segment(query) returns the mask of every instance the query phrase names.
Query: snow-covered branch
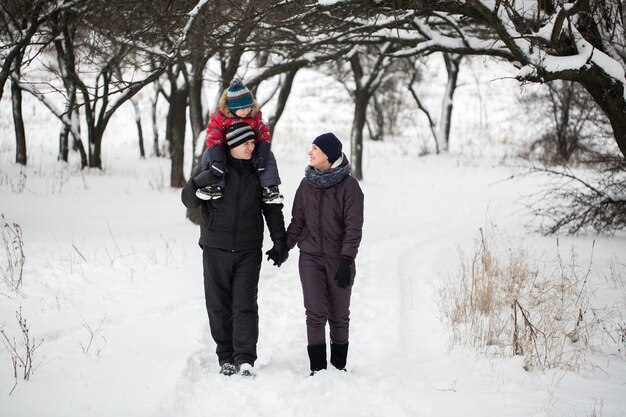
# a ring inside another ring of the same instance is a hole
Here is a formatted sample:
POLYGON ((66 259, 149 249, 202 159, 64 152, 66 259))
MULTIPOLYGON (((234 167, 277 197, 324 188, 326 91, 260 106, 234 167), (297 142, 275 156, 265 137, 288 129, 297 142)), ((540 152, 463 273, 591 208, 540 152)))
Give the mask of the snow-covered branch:
POLYGON ((52 102, 47 95, 40 92, 34 88, 32 84, 23 82, 19 82, 19 86, 21 90, 27 92, 36 98, 50 110, 52 114, 60 120, 71 132, 76 138, 80 138, 80 133, 78 130, 77 126, 74 125, 68 115, 62 111, 52 102))

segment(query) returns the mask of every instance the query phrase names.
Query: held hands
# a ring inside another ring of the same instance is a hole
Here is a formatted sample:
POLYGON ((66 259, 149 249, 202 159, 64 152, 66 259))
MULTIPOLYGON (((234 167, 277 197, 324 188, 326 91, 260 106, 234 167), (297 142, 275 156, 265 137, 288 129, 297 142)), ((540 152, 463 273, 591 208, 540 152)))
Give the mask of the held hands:
POLYGON ((288 258, 288 250, 289 252, 286 242, 283 238, 279 240, 275 241, 272 248, 266 252, 268 262, 269 260, 273 261, 275 266, 280 267, 288 258))
POLYGON ((352 259, 348 258, 342 258, 338 269, 335 276, 335 280, 339 288, 345 289, 350 285, 352 277, 351 276, 352 263, 352 259))

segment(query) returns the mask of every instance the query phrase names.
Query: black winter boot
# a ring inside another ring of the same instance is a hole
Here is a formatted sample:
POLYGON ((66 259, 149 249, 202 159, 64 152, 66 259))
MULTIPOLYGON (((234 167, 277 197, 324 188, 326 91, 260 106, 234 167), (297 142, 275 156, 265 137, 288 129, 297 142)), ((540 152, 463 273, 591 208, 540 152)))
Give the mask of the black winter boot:
POLYGON ((340 370, 345 370, 347 359, 348 343, 344 344, 339 344, 331 343, 331 354, 330 361, 332 365, 336 368, 340 370))
POLYGON ((310 362, 311 376, 317 372, 323 370, 327 368, 326 347, 325 343, 321 344, 315 345, 308 345, 307 348, 308 353, 310 362))

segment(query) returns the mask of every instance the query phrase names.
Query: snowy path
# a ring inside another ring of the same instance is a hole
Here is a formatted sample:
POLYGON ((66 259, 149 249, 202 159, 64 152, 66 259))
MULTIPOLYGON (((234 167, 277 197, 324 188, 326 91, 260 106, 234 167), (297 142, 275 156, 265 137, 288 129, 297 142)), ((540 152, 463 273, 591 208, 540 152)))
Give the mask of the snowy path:
MULTIPOLYGON (((385 191, 384 184, 365 183, 366 203, 366 231, 358 262, 358 273, 353 295, 349 374, 331 370, 311 378, 307 377, 308 366, 301 292, 297 275, 297 252, 292 253, 289 262, 278 270, 265 263, 260 288, 261 323, 259 347, 258 378, 254 381, 220 377, 213 352, 209 348, 194 352, 177 388, 176 398, 165 407, 162 417, 178 413, 192 416, 209 415, 232 416, 250 415, 349 416, 415 416, 444 415, 459 408, 449 402, 453 397, 458 400, 458 391, 468 373, 466 357, 455 359, 449 355, 446 336, 437 315, 437 284, 443 272, 448 272, 449 251, 456 251, 458 229, 472 218, 480 228, 486 201, 471 202, 476 190, 471 184, 474 179, 468 176, 467 182, 450 181, 454 189, 444 188, 439 192, 459 196, 459 205, 448 209, 446 198, 404 199, 394 190, 385 191), (460 206, 465 211, 444 222, 439 220, 445 212, 458 213, 460 206)), ((483 386, 466 390, 467 407, 474 407, 485 415, 510 415, 510 401, 492 398, 492 392, 483 390, 491 383, 492 374, 471 376, 472 384, 481 381, 483 386), (485 414, 485 402, 493 404, 485 414)), ((403 185, 412 193, 427 196, 432 185, 411 174, 403 185)), ((206 328, 203 337, 212 347, 206 328)), ((489 188, 489 181, 474 186, 489 188)))

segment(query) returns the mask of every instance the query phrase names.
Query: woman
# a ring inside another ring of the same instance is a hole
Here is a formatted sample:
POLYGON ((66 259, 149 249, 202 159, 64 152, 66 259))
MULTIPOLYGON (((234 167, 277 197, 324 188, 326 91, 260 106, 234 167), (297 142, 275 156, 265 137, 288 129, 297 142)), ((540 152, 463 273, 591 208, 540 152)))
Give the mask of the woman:
POLYGON ((305 170, 305 176, 297 190, 292 209, 292 219, 287 231, 287 245, 291 250, 297 243, 300 250, 299 270, 303 291, 306 314, 307 336, 311 375, 327 367, 325 328, 328 321, 330 329, 330 363, 338 369, 345 370, 348 349, 349 331, 349 309, 352 286, 356 272, 354 262, 362 236, 364 196, 356 179, 350 175, 350 165, 342 149, 342 144, 333 133, 324 133, 316 138, 308 155, 310 159, 309 165, 305 170))

